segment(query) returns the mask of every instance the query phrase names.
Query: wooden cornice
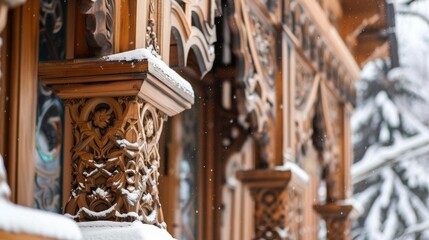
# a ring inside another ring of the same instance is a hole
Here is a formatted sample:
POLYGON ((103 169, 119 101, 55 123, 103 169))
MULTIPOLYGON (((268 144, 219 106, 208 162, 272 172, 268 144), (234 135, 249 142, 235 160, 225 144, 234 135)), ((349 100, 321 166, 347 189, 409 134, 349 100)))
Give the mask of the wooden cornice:
POLYGON ((346 67, 348 74, 350 74, 353 80, 358 80, 360 77, 360 69, 350 52, 338 33, 336 29, 330 22, 323 10, 318 4, 314 4, 314 0, 299 0, 307 13, 311 18, 317 30, 321 37, 326 43, 330 48, 333 53, 340 63, 346 67))
POLYGON ((250 187, 256 188, 257 187, 264 187, 264 186, 272 188, 275 187, 282 187, 286 188, 290 180, 292 175, 291 170, 269 169, 256 169, 252 170, 248 170, 242 171, 237 172, 237 178, 250 187))
POLYGON ((151 62, 150 58, 145 59, 134 60, 108 61, 104 59, 92 59, 76 60, 57 62, 44 62, 39 65, 39 79, 54 90, 57 95, 64 99, 102 97, 138 96, 149 102, 168 115, 172 116, 186 109, 189 109, 194 102, 193 92, 182 87, 174 80, 178 79, 183 82, 186 81, 173 71, 164 71, 158 66, 151 62))
POLYGON ((325 217, 336 218, 347 218, 349 214, 353 210, 353 206, 351 205, 330 204, 329 204, 324 204, 320 205, 315 205, 313 206, 314 210, 318 212, 321 216, 325 217))

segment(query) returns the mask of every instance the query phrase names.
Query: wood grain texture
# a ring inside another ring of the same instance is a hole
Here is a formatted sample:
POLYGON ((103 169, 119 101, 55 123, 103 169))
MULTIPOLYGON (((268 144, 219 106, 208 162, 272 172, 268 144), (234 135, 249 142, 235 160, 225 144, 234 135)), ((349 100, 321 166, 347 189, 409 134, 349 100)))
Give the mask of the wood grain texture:
POLYGON ((38 59, 38 43, 39 25, 38 21, 34 21, 34 16, 38 16, 39 12, 39 1, 29 1, 24 5, 16 9, 12 12, 12 20, 11 24, 15 26, 22 26, 19 28, 12 28, 12 34, 10 40, 15 44, 11 44, 12 50, 10 73, 10 117, 8 151, 8 165, 9 181, 13 193, 12 200, 21 205, 32 207, 33 205, 34 152, 35 144, 37 79, 38 59))
POLYGON ((31 235, 23 233, 10 233, 0 230, 0 239, 3 240, 53 240, 52 238, 48 238, 34 235, 31 235))

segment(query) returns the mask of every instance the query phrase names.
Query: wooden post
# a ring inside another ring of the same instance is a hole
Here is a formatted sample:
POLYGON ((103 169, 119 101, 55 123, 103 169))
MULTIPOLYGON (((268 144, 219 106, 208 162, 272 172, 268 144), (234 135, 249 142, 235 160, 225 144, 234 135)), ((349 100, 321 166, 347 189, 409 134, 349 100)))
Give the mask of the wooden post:
POLYGON ((314 206, 315 211, 319 213, 321 217, 325 220, 326 226, 327 236, 326 234, 326 239, 331 240, 345 240, 350 239, 350 229, 348 216, 354 207, 350 205, 343 205, 332 203, 329 204, 319 205, 314 206))
POLYGON ((119 56, 138 56, 139 59, 126 61, 114 56, 102 59, 45 63, 41 64, 39 71, 39 78, 64 100, 70 119, 65 127, 73 129, 73 142, 64 149, 71 149, 71 154, 65 155, 65 164, 72 164, 72 171, 65 174, 72 174, 71 193, 65 207, 65 214, 77 221, 109 220, 114 221, 139 221, 165 228, 158 192, 158 182, 160 159, 158 143, 167 116, 173 116, 190 107, 194 102, 192 89, 188 83, 148 50, 144 49, 125 53, 119 56))
POLYGON ((164 223, 158 193, 158 169, 160 161, 158 147, 158 142, 166 115, 151 104, 137 97, 100 97, 81 99, 74 99, 66 101, 67 107, 71 114, 75 140, 72 150, 73 181, 70 197, 66 205, 65 212, 78 221, 104 220, 127 221, 139 220, 149 224, 155 224, 160 226, 164 223))
POLYGON ((255 203, 254 230, 254 240, 270 239, 283 240, 288 239, 287 208, 288 202, 288 191, 287 187, 291 178, 291 170, 258 169, 256 170, 251 170, 238 172, 237 176, 243 183, 249 187, 252 196, 255 203))

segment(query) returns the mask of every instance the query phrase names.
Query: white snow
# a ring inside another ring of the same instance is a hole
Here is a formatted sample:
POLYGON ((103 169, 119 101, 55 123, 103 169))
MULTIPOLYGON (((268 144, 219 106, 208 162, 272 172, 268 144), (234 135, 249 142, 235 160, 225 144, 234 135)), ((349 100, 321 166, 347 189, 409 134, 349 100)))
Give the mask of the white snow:
POLYGON ((10 203, 7 199, 10 195, 10 189, 6 181, 6 171, 4 167, 2 156, 0 154, 0 179, 4 180, 0 184, 0 230, 13 233, 22 233, 39 236, 50 238, 63 239, 81 239, 81 234, 75 222, 61 215, 57 214, 24 207, 10 203))
MULTIPOLYGON (((415 159, 411 158, 413 160, 411 161, 403 161, 399 163, 399 165, 404 171, 404 179, 408 181, 408 185, 413 188, 423 188, 427 186, 429 186, 429 179, 427 176, 427 168, 429 167, 426 158, 419 159, 415 159)), ((427 155, 429 152, 428 148, 424 150, 426 150, 423 154, 423 156, 427 155)))
POLYGON ((365 191, 355 194, 354 196, 357 202, 358 202, 366 209, 371 202, 372 198, 377 194, 378 194, 378 189, 376 186, 372 185, 370 185, 365 191))
POLYGON ((395 213, 395 209, 393 207, 388 209, 388 214, 386 219, 383 235, 384 233, 383 239, 394 239, 397 228, 398 222, 398 217, 395 213))
POLYGON ((383 189, 379 197, 380 202, 380 206, 383 208, 387 208, 389 205, 392 197, 394 184, 394 175, 393 171, 389 168, 384 168, 381 174, 384 179, 384 181, 382 184, 381 189, 383 189))
POLYGON ((67 214, 66 212, 65 216, 70 218, 73 219, 78 218, 80 214, 82 211, 89 216, 96 217, 101 217, 99 218, 105 217, 110 213, 114 211, 115 211, 116 203, 109 208, 105 210, 98 212, 93 211, 88 209, 84 207, 83 207, 80 209, 78 211, 75 215, 67 214))
POLYGON ((116 140, 117 144, 121 147, 129 148, 134 149, 138 149, 139 147, 138 142, 132 142, 132 143, 125 139, 120 139, 116 140))
POLYGON ((387 124, 383 123, 382 122, 381 131, 380 129, 379 139, 381 143, 385 143, 389 142, 390 138, 390 132, 387 126, 387 124))
MULTIPOLYGON (((364 79, 368 81, 372 81, 377 79, 378 77, 378 70, 380 63, 380 61, 374 61, 366 64, 363 68, 361 72, 361 79, 364 79)), ((363 82, 357 82, 358 85, 362 83, 363 82)))
POLYGON ((382 60, 377 60, 364 67, 361 75, 362 79, 357 85, 360 99, 352 120, 353 136, 357 158, 352 168, 352 176, 356 191, 355 196, 365 207, 366 213, 359 221, 354 221, 353 234, 353 239, 418 239, 429 239, 429 181, 427 175, 429 168, 428 156, 429 152, 429 80, 429 25, 427 21, 429 17, 429 1, 389 0, 395 4, 396 36, 398 40, 400 67, 393 69, 386 69, 382 60), (406 12, 418 14, 403 14, 406 12))
POLYGON ((130 205, 135 206, 140 196, 141 192, 138 190, 131 192, 126 189, 121 189, 121 194, 127 196, 127 200, 130 205))
POLYGON ((361 203, 357 199, 353 198, 349 198, 345 200, 341 200, 337 201, 337 204, 340 205, 349 205, 353 207, 349 215, 350 220, 351 219, 355 219, 361 216, 364 212, 364 208, 361 203))
POLYGON ((388 122, 390 126, 394 127, 398 127, 400 122, 399 118, 399 114, 397 109, 396 107, 389 98, 386 92, 382 91, 377 94, 375 101, 376 105, 382 109, 382 114, 384 119, 388 122))
POLYGON ((6 168, 5 170, 3 159, 1 153, 0 155, 0 199, 8 199, 11 194, 10 188, 9 187, 6 181, 7 179, 6 168))
POLYGON ((57 239, 82 239, 81 233, 76 223, 73 221, 61 215, 49 212, 28 208, 13 204, 4 199, 0 199, 0 229, 6 232, 23 233, 57 239))
POLYGON ((148 49, 141 48, 135 50, 124 52, 103 57, 104 60, 109 61, 139 61, 148 60, 149 68, 153 68, 163 73, 166 78, 173 84, 177 87, 181 89, 186 93, 194 97, 194 92, 189 82, 184 79, 178 74, 173 70, 164 62, 157 56, 156 56, 148 49))
POLYGON ((401 143, 396 144, 392 146, 381 147, 374 152, 370 152, 369 148, 362 160, 352 165, 351 172, 352 178, 354 183, 358 182, 367 175, 370 174, 382 166, 390 164, 391 161, 396 161, 400 160, 401 155, 413 150, 420 148, 429 144, 429 134, 419 134, 419 135, 409 138, 405 141, 401 143))
POLYGON ((101 198, 105 199, 107 197, 108 193, 109 192, 107 192, 101 188, 98 187, 94 192, 93 190, 94 195, 97 195, 101 198))
POLYGON ((295 175, 297 177, 299 181, 307 185, 310 180, 310 177, 304 170, 294 163, 289 161, 285 161, 287 162, 280 166, 277 166, 273 169, 285 171, 290 170, 292 173, 292 179, 295 175))
POLYGON ((399 198, 397 210, 399 214, 406 223, 408 225, 412 225, 416 224, 417 220, 417 218, 414 212, 410 202, 410 199, 408 191, 400 181, 397 177, 394 181, 395 187, 395 188, 398 192, 398 194, 397 194, 399 198))
POLYGON ((165 230, 159 228, 153 225, 144 224, 139 221, 131 222, 122 222, 100 221, 94 221, 92 222, 84 222, 78 223, 83 235, 84 239, 89 240, 115 240, 119 239, 128 240, 173 240, 172 236, 165 230))
POLYGON ((358 112, 356 112, 351 119, 351 123, 350 121, 351 127, 353 129, 358 129, 362 124, 367 123, 372 116, 375 112, 375 104, 373 104, 372 102, 367 104, 358 112))

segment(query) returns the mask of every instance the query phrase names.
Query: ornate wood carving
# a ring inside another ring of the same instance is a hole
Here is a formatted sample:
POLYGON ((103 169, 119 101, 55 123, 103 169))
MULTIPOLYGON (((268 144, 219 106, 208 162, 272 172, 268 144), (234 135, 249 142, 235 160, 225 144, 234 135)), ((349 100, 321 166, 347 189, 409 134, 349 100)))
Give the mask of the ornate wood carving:
POLYGON ((96 98, 71 100, 66 103, 70 111, 74 132, 74 146, 72 150, 73 172, 73 185, 70 198, 64 211, 77 221, 105 220, 128 221, 140 220, 145 223, 154 224, 160 227, 165 227, 158 195, 158 174, 159 161, 158 142, 166 116, 150 104, 136 97, 121 97, 117 98, 96 98))
POLYGON ((219 121, 215 121, 217 131, 219 132, 219 136, 218 141, 221 143, 218 150, 222 151, 221 158, 223 161, 227 161, 231 155, 239 152, 247 137, 247 134, 237 120, 239 115, 238 104, 237 105, 238 99, 236 94, 237 88, 234 83, 235 79, 232 73, 235 73, 235 68, 229 68, 221 67, 223 68, 218 68, 215 74, 217 76, 223 76, 223 79, 216 79, 219 88, 218 91, 221 95, 217 102, 216 114, 219 121))
POLYGON ((325 167, 325 179, 327 186, 327 202, 333 202, 344 199, 344 181, 341 166, 343 160, 344 162, 344 157, 342 154, 343 149, 342 138, 343 124, 342 113, 339 101, 325 86, 322 86, 321 91, 322 102, 321 107, 323 118, 322 122, 326 123, 324 127, 326 135, 323 142, 323 155, 325 167))
POLYGON ((145 48, 107 57, 103 59, 90 59, 78 61, 49 62, 41 64, 39 70, 39 79, 54 90, 66 103, 66 135, 75 139, 67 139, 65 148, 72 151, 64 151, 65 161, 72 164, 72 169, 68 168, 68 173, 72 175, 71 184, 71 195, 65 207, 65 213, 77 221, 110 220, 117 221, 132 221, 137 220, 165 228, 158 192, 158 182, 160 158, 158 143, 166 116, 173 116, 191 107, 194 102, 194 94, 192 86, 145 48), (140 56, 136 61, 122 56, 140 56))
POLYGON ((158 43, 156 24, 156 9, 158 9, 158 7, 159 1, 151 0, 150 0, 149 7, 149 16, 147 25, 145 39, 146 37, 146 48, 151 49, 154 53, 159 54, 160 54, 159 41, 158 43))
POLYGON ((90 52, 92 56, 102 56, 110 54, 113 52, 114 17, 115 9, 114 0, 81 0, 80 8, 80 12, 86 15, 86 35, 87 43, 90 48, 90 52))
POLYGON ((320 75, 315 72, 315 71, 309 63, 305 63, 301 57, 296 57, 295 61, 295 90, 294 94, 295 110, 295 124, 296 146, 295 144, 297 164, 303 166, 301 161, 305 156, 308 148, 313 144, 312 140, 312 136, 314 132, 313 127, 313 119, 316 113, 316 105, 318 98, 320 79, 320 75))
POLYGON ((54 60, 61 60, 65 59, 66 45, 66 17, 65 11, 67 3, 63 1, 59 0, 40 0, 39 21, 39 61, 54 60))
POLYGON ((239 123, 252 134, 258 143, 259 166, 264 168, 274 165, 275 158, 273 149, 274 139, 272 139, 270 131, 274 127, 275 121, 276 97, 275 75, 277 70, 275 46, 276 46, 276 32, 268 18, 257 5, 240 1, 229 1, 230 8, 234 10, 229 17, 229 25, 233 33, 234 39, 234 53, 239 60, 238 67, 237 81, 241 87, 238 91, 240 115, 238 119, 239 123))
POLYGON ((316 82, 315 75, 311 68, 302 63, 299 59, 296 63, 296 67, 295 72, 296 70, 295 87, 295 108, 300 111, 304 111, 308 104, 313 105, 315 100, 314 97, 312 99, 312 92, 313 86, 316 82))
POLYGON ((290 226, 288 224, 288 211, 289 213, 288 191, 287 187, 291 177, 291 170, 250 170, 248 171, 242 171, 237 173, 237 177, 245 184, 249 187, 253 199, 255 203, 254 230, 254 239, 271 239, 282 240, 289 239, 290 226))
POLYGON ((345 240, 350 239, 350 229, 349 225, 350 225, 348 217, 353 208, 351 205, 325 204, 327 205, 315 205, 314 208, 321 216, 325 221, 327 233, 326 239, 331 240, 345 240))
POLYGON ((186 66, 190 51, 193 50, 198 60, 198 64, 202 77, 212 68, 215 57, 214 44, 216 41, 216 32, 215 17, 220 15, 220 4, 218 0, 198 1, 200 0, 191 0, 183 1, 175 0, 171 2, 172 11, 171 20, 172 33, 179 45, 181 54, 178 61, 181 65, 186 66))
POLYGON ((288 225, 285 218, 288 211, 287 192, 282 188, 254 188, 250 191, 255 202, 255 235, 254 239, 287 239, 288 233, 288 225))
MULTIPOLYGON (((329 42, 338 37, 326 36, 330 34, 320 27, 321 24, 316 22, 318 20, 313 18, 315 13, 306 8, 307 1, 297 0, 288 0, 284 2, 284 10, 283 21, 286 25, 288 34, 298 51, 311 63, 312 67, 318 71, 320 75, 324 75, 335 90, 337 94, 341 96, 341 101, 346 101, 355 102, 355 96, 353 84, 353 80, 358 79, 359 70, 355 62, 347 56, 344 56, 343 51, 339 55, 337 49, 343 49, 340 46, 330 47, 329 42)), ((337 43, 342 45, 342 42, 337 43)))
POLYGON ((303 217, 304 205, 304 199, 302 195, 303 194, 299 192, 293 187, 289 186, 288 191, 288 199, 287 203, 288 213, 288 219, 287 224, 289 231, 289 238, 287 239, 303 239, 303 230, 302 232, 303 223, 304 215, 303 217))

